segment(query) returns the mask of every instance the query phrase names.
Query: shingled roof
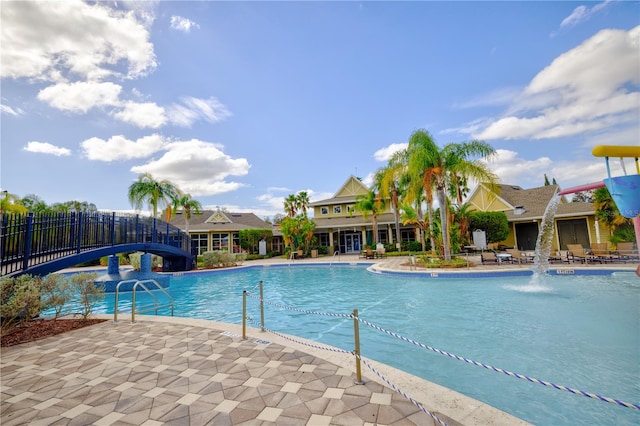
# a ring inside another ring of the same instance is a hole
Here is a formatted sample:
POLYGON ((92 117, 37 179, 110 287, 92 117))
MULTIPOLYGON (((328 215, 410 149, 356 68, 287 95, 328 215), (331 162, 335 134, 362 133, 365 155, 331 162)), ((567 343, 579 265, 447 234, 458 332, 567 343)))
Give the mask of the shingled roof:
MULTIPOLYGON (((252 213, 241 213, 229 212, 218 210, 206 210, 197 215, 192 214, 189 220, 189 232, 200 232, 221 231, 225 232, 238 231, 244 229, 271 229, 272 225, 264 221, 252 213)), ((171 224, 184 229, 185 225, 185 219, 180 211, 170 221, 171 224)))
MULTIPOLYGON (((510 205, 514 208, 505 212, 509 221, 517 221, 537 219, 542 218, 549 203, 559 189, 558 185, 549 185, 528 189, 524 189, 515 185, 498 185, 499 191, 499 196, 510 205), (520 215, 515 213, 520 211, 520 215)), ((593 203, 579 202, 568 202, 563 198, 556 213, 556 217, 583 215, 593 215, 595 211, 593 203)))

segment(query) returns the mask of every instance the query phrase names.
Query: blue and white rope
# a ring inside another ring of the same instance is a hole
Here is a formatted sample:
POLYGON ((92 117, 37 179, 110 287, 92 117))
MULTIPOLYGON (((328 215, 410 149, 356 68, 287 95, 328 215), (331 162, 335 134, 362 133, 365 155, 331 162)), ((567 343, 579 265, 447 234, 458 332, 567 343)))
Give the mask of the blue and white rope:
MULTIPOLYGON (((280 337, 285 339, 299 344, 317 349, 341 353, 351 353, 351 352, 338 348, 333 348, 316 345, 309 344, 309 343, 297 340, 285 335, 269 329, 265 328, 263 329, 280 337)), ((254 320, 250 317, 247 317, 247 320, 252 323, 259 326, 260 324, 254 320)))
POLYGON ((394 332, 385 329, 367 321, 361 318, 357 318, 358 321, 368 326, 398 339, 439 354, 490 370, 523 380, 560 390, 613 404, 637 410, 640 410, 640 404, 630 403, 613 398, 607 397, 592 393, 557 384, 516 373, 476 361, 429 346, 400 335, 394 332))
MULTIPOLYGON (((388 380, 385 376, 380 373, 364 359, 353 352, 351 352, 338 348, 333 348, 310 344, 309 343, 294 339, 290 337, 269 329, 265 328, 265 330, 287 340, 309 347, 317 349, 340 353, 351 354, 358 358, 373 372, 393 389, 408 400, 423 412, 431 417, 439 424, 443 426, 449 426, 431 412, 425 408, 418 402, 388 380)), ((259 325, 257 322, 250 317, 245 317, 248 321, 254 324, 259 325)))
POLYGON ((439 424, 443 426, 447 426, 447 424, 437 417, 435 414, 428 410, 417 401, 403 391, 394 384, 387 379, 383 374, 379 372, 370 364, 363 358, 354 353, 354 356, 362 361, 362 363, 366 366, 375 374, 382 380, 386 383, 394 390, 408 400, 419 409, 423 412, 428 415, 432 418, 439 424))
MULTIPOLYGON (((282 305, 264 300, 262 302, 280 309, 288 310, 302 313, 315 315, 335 317, 347 318, 351 318, 354 316, 350 314, 330 313, 326 313, 299 309, 282 305)), ((248 296, 256 300, 260 301, 260 297, 248 294, 248 296)))

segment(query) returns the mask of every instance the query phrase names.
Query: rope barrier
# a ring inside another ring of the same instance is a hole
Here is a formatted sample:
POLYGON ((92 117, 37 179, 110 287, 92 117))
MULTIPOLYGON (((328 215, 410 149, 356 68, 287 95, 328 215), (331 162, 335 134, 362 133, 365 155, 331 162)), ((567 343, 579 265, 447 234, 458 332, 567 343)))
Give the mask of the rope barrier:
MULTIPOLYGON (((252 295, 247 292, 248 297, 281 309, 293 311, 308 314, 333 317, 348 318, 354 318, 358 321, 372 328, 403 341, 433 352, 473 365, 480 367, 512 377, 581 396, 636 410, 640 410, 640 404, 631 403, 593 393, 580 390, 531 377, 522 374, 516 373, 473 360, 432 347, 383 328, 359 317, 355 317, 351 314, 327 313, 299 309, 267 301, 252 295)), ((301 341, 297 341, 271 330, 264 329, 288 340, 304 345, 331 351, 350 353, 354 354, 357 358, 362 359, 356 353, 310 345, 301 341)), ((256 324, 249 316, 248 320, 256 324)), ((395 388, 392 384, 387 382, 391 386, 395 388)))
POLYGON ((262 300, 258 297, 254 296, 247 292, 247 296, 254 299, 278 308, 281 309, 293 311, 303 313, 322 316, 336 317, 345 318, 353 318, 352 314, 328 313, 318 312, 314 311, 304 310, 299 309, 282 305, 264 300, 262 300))
MULTIPOLYGON (((395 391, 404 397, 424 413, 428 415, 432 418, 439 424, 443 426, 448 426, 448 425, 427 409, 387 379, 384 375, 379 372, 370 364, 360 356, 354 353, 338 348, 328 347, 310 344, 299 340, 297 340, 265 327, 265 330, 289 341, 309 347, 317 349, 340 353, 349 354, 356 356, 359 359, 375 374, 395 391)), ((254 324, 259 325, 257 322, 250 317, 246 317, 248 321, 254 324)))
POLYGON ((541 385, 568 392, 574 394, 633 409, 640 410, 640 404, 629 403, 613 398, 607 397, 561 385, 516 373, 476 361, 457 355, 420 343, 391 331, 385 329, 358 317, 358 321, 368 326, 398 339, 439 354, 490 370, 533 383, 541 384, 541 385))
MULTIPOLYGON (((320 346, 313 345, 306 342, 300 341, 270 329, 266 328, 265 330, 287 340, 306 346, 317 349, 325 350, 334 352, 351 354, 351 352, 338 348, 332 348, 320 346)), ((246 317, 248 321, 254 324, 259 325, 259 323, 254 320, 250 317, 246 317)))
POLYGON ((366 366, 376 375, 393 389, 409 401, 418 408, 424 413, 428 415, 432 418, 439 424, 443 426, 449 426, 435 415, 435 414, 428 410, 417 401, 400 389, 387 379, 384 375, 379 372, 368 362, 360 356, 355 355, 362 361, 362 363, 366 366))

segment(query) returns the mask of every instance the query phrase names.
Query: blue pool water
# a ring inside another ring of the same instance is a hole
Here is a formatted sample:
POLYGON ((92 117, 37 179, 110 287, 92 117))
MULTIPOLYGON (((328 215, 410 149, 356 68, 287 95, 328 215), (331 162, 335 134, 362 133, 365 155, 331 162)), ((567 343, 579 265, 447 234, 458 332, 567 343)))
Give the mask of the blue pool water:
MULTIPOLYGON (((258 296, 257 282, 264 281, 265 328, 295 335, 351 351, 353 347, 353 320, 346 318, 314 315, 275 308, 271 303, 317 312, 348 314, 357 308, 360 317, 381 327, 435 348, 520 374, 635 404, 640 403, 640 280, 632 274, 615 274, 611 276, 546 276, 537 281, 530 277, 470 279, 432 279, 374 274, 360 266, 251 268, 240 271, 188 274, 172 278, 169 291, 176 300, 175 315, 240 324, 242 317, 242 290, 249 290, 258 296)), ((590 425, 601 424, 640 425, 639 411, 572 394, 514 378, 437 354, 401 341, 360 324, 361 356, 379 361, 455 390, 538 425, 590 425)), ((248 297, 248 314, 258 322, 260 315, 258 301, 248 297)), ((104 313, 113 313, 112 293, 98 310, 104 313)))

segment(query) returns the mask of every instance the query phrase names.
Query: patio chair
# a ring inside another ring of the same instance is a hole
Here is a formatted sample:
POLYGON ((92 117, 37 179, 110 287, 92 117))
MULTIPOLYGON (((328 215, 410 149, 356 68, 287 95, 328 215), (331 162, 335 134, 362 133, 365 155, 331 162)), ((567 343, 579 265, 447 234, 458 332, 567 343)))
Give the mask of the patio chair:
POLYGON ((591 243, 591 254, 598 257, 600 259, 605 262, 612 262, 619 259, 619 255, 615 254, 611 254, 607 247, 607 243, 591 243))
POLYGON ((567 244, 568 251, 567 256, 570 262, 574 262, 577 260, 581 262, 581 263, 598 262, 602 263, 602 260, 595 256, 587 252, 581 244, 567 244))
POLYGON ((516 262, 520 264, 521 263, 528 263, 532 261, 533 259, 524 253, 517 249, 506 249, 505 251, 510 254, 511 254, 511 258, 510 260, 515 263, 516 262))
POLYGON ((482 252, 481 255, 481 262, 482 264, 489 263, 494 263, 499 264, 498 259, 495 253, 487 251, 488 252, 482 252))
POLYGON ((628 261, 632 261, 639 260, 638 249, 634 250, 633 242, 619 242, 616 247, 616 252, 620 260, 625 262, 628 261))

